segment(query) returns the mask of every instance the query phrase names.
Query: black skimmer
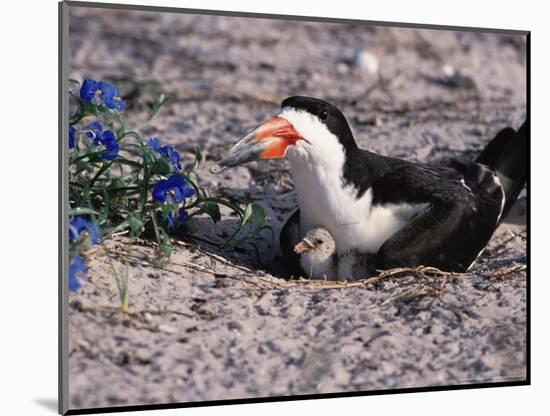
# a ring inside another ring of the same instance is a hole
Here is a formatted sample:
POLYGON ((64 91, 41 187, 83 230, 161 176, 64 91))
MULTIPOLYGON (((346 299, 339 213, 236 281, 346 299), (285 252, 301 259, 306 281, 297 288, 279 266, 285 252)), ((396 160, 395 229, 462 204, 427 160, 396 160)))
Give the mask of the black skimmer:
POLYGON ((245 135, 230 151, 228 157, 219 163, 225 168, 258 159, 286 158, 289 162, 299 206, 282 227, 280 238, 282 252, 294 272, 300 271, 299 258, 292 248, 314 227, 325 227, 335 240, 337 253, 342 254, 354 249, 374 256, 376 269, 399 267, 433 266, 442 270, 462 272, 468 269, 482 251, 500 222, 511 207, 526 182, 528 137, 525 122, 517 132, 510 128, 504 129, 490 142, 475 161, 465 163, 455 160, 435 166, 380 155, 358 147, 346 118, 336 106, 315 98, 295 96, 284 100, 278 115, 245 135))

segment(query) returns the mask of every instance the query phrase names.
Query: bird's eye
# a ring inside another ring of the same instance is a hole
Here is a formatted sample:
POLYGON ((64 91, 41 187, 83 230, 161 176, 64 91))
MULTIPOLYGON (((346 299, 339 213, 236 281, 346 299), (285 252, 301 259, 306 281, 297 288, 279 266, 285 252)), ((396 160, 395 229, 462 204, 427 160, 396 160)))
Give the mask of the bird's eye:
POLYGON ((328 116, 328 115, 327 111, 323 109, 324 110, 320 110, 319 114, 319 118, 322 120, 326 120, 328 116))
POLYGON ((323 240, 321 239, 316 239, 315 243, 318 245, 318 244, 322 244, 323 242, 323 240))

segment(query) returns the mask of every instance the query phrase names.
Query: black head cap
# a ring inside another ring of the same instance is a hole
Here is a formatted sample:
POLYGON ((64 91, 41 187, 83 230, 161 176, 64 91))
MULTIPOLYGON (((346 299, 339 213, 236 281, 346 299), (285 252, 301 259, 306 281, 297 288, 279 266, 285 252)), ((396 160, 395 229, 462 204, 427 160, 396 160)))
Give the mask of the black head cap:
POLYGON ((357 146, 348 123, 342 112, 334 105, 320 99, 303 96, 292 96, 283 100, 280 108, 289 107, 299 110, 304 110, 319 118, 321 122, 327 126, 328 130, 338 138, 346 150, 356 149, 357 146))

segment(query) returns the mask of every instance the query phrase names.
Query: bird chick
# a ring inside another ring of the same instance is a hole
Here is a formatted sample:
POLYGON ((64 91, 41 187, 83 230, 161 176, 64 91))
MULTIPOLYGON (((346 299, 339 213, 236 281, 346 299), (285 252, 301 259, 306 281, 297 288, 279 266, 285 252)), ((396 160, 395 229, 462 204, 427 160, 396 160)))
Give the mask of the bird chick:
POLYGON ((336 245, 332 236, 325 228, 313 228, 307 232, 303 239, 294 247, 294 251, 300 255, 300 264, 303 270, 311 277, 319 279, 335 280, 337 276, 336 245))
POLYGON ((309 277, 331 280, 356 280, 368 277, 370 273, 369 267, 371 264, 369 255, 360 253, 355 248, 339 255, 336 253, 336 244, 331 234, 325 229, 320 227, 309 230, 301 241, 294 247, 294 251, 300 255, 300 264, 303 270, 307 272, 309 277))

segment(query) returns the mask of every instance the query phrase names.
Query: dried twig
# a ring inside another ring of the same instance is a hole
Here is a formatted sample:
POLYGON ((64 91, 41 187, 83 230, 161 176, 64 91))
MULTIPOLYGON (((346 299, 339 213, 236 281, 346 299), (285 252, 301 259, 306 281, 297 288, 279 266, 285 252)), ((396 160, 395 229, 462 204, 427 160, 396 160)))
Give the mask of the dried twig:
POLYGON ((501 269, 486 276, 490 279, 496 279, 501 278, 512 273, 522 271, 526 269, 526 265, 517 265, 501 269))

